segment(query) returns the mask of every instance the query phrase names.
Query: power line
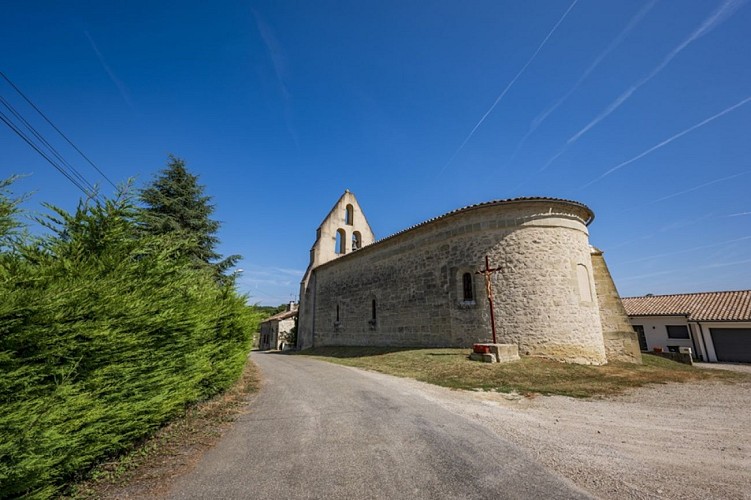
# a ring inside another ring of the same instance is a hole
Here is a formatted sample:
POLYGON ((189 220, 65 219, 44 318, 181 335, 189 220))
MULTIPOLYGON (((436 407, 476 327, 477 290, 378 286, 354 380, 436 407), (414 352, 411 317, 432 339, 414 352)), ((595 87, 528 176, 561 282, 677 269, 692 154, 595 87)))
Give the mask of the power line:
POLYGON ((59 162, 68 169, 68 171, 87 187, 90 192, 95 192, 96 188, 82 175, 78 172, 76 168, 67 161, 22 115, 6 100, 0 95, 0 102, 15 116, 17 120, 21 122, 31 134, 46 147, 59 162))
POLYGON ((117 190, 117 187, 92 160, 91 160, 55 125, 51 121, 6 75, 0 70, 0 74, 21 97, 44 118, 46 122, 66 140, 96 171, 113 187, 117 190))
POLYGON ((56 169, 88 197, 93 198, 95 197, 95 193, 89 191, 67 172, 57 164, 48 156, 21 130, 0 110, 0 119, 30 146, 36 151, 56 169))

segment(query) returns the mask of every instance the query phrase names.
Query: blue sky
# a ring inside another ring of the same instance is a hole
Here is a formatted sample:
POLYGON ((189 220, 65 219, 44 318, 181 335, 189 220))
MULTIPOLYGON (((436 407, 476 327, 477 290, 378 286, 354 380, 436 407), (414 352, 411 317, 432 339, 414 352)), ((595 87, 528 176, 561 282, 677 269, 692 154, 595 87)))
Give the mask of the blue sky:
MULTIPOLYGON (((751 20, 751 7, 745 1, 635 1, 555 0, 528 1, 422 1, 12 2, 4 6, 0 27, 2 70, 110 178, 118 182, 134 176, 141 187, 163 167, 169 152, 183 158, 214 198, 223 254, 243 253, 241 287, 254 302, 276 305, 296 295, 318 224, 345 188, 355 193, 378 238, 456 208, 488 200, 522 196, 551 196, 579 200, 596 211, 590 242, 603 249, 621 295, 751 288, 751 20)), ((16 184, 17 192, 35 192, 26 208, 37 210, 47 201, 72 210, 82 193, 4 126, 0 130, 0 175, 31 174, 16 184)), ((34 124, 84 176, 110 195, 113 189, 24 103, 6 82, 0 80, 0 94, 34 124)))

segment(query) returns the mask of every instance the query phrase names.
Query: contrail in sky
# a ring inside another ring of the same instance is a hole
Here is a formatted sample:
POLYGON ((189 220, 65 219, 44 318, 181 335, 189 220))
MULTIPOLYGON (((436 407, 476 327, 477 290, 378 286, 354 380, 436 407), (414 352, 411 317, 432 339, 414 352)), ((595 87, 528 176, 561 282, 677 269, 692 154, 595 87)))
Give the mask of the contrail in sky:
POLYGON ((618 170, 639 159, 663 147, 677 139, 715 120, 746 104, 751 101, 751 96, 750 96, 730 107, 678 133, 650 148, 636 156, 617 165, 608 170, 596 178, 579 188, 584 189, 597 182, 618 170))
POLYGON ((657 231, 646 235, 644 235, 617 243, 608 247, 609 250, 613 250, 636 242, 650 239, 660 233, 668 232, 689 227, 697 223, 721 217, 728 217, 726 216, 715 216, 713 211, 696 218, 688 221, 673 223, 663 227, 657 231))
MULTIPOLYGON (((662 271, 640 275, 630 276, 624 278, 620 278, 619 281, 627 281, 668 274, 683 272, 685 273, 685 267, 680 269, 675 269, 666 271, 662 271)), ((751 259, 731 262, 720 262, 694 267, 691 269, 696 270, 718 268, 738 265, 750 263, 751 259)))
POLYGON ((653 0, 646 5, 635 15, 632 18, 626 26, 595 59, 568 91, 551 106, 544 111, 533 120, 528 131, 523 137, 512 155, 513 159, 526 141, 547 118, 551 114, 567 100, 582 84, 597 67, 625 38, 641 20, 654 6, 658 0, 653 0))
POLYGON ((300 147, 298 134, 296 129, 293 125, 292 99, 287 84, 287 60, 282 47, 271 28, 254 9, 251 9, 251 14, 254 19, 260 36, 266 48, 273 67, 280 93, 284 102, 284 115, 286 127, 298 149, 300 147))
POLYGON ((100 63, 110 79, 115 85, 126 103, 130 108, 134 107, 129 97, 127 89, 120 79, 116 76, 107 63, 88 31, 84 30, 84 33, 98 58, 100 63))
POLYGON ((555 154, 543 165, 538 172, 541 172, 545 170, 558 158, 565 152, 566 148, 565 144, 559 151, 555 154))
POLYGON ((571 144, 575 142, 583 135, 621 106, 636 91, 655 77, 679 54, 689 45, 700 38, 709 33, 732 15, 746 0, 727 0, 712 14, 688 37, 670 52, 652 71, 629 88, 617 98, 603 111, 593 120, 573 136, 567 140, 567 144, 571 144))
POLYGON ((620 213, 631 211, 640 208, 651 205, 676 197, 695 191, 702 189, 706 187, 751 173, 751 170, 747 170, 742 172, 720 178, 674 193, 648 202, 633 206, 622 211, 620 213))
POLYGON ((565 19, 569 13, 579 0, 574 0, 569 7, 564 13, 539 45, 530 58, 512 80, 507 85, 484 115, 481 118, 441 170, 439 175, 448 167, 457 155, 464 147, 488 116, 502 100, 510 89, 533 61, 559 26, 565 19))
POLYGON ((620 265, 627 264, 636 263, 658 258, 672 256, 709 248, 712 248, 751 239, 751 236, 746 236, 721 242, 685 248, 677 251, 652 255, 635 259, 619 262, 620 265))

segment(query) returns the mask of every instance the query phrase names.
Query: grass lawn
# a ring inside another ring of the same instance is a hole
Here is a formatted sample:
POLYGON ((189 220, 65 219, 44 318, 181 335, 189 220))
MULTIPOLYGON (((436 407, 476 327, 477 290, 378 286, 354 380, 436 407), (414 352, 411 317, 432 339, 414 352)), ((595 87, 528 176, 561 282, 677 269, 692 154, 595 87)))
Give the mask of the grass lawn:
POLYGON ((600 366, 590 366, 561 363, 540 358, 526 357, 512 363, 492 364, 471 361, 467 358, 471 349, 405 349, 362 347, 323 347, 303 351, 294 354, 312 357, 344 365, 367 369, 387 374, 410 378, 445 387, 469 390, 483 390, 526 394, 563 395, 575 397, 587 397, 617 394, 627 389, 648 384, 710 380, 731 382, 751 379, 750 375, 720 370, 707 370, 681 364, 657 356, 643 355, 643 365, 616 363, 600 366))

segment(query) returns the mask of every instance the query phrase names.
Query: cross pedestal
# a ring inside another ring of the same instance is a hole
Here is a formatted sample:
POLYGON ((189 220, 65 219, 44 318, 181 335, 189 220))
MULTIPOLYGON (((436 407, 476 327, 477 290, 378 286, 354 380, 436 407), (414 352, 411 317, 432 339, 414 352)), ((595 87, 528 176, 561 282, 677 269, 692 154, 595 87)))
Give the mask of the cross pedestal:
POLYGON ((500 363, 514 361, 520 359, 518 353, 518 346, 515 344, 477 343, 473 345, 473 351, 470 355, 471 360, 493 363, 500 363))

